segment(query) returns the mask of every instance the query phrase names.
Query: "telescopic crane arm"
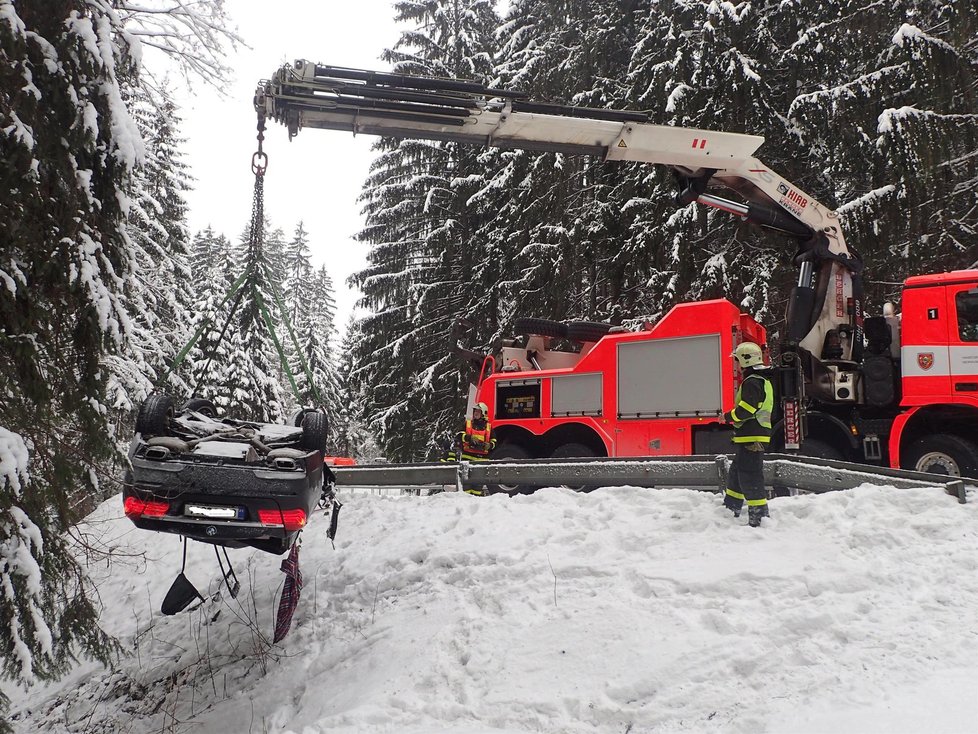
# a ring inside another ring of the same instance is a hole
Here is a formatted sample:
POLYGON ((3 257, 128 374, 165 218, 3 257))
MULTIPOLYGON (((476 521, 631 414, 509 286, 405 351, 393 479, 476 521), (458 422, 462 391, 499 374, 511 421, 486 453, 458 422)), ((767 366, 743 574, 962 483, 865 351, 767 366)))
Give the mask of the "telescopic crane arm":
POLYGON ((584 108, 533 102, 522 93, 486 87, 473 82, 364 71, 298 61, 282 67, 256 90, 255 105, 258 114, 286 125, 291 138, 304 128, 322 128, 398 138, 420 138, 510 149, 594 156, 607 160, 667 165, 676 172, 681 187, 675 201, 681 206, 695 202, 721 209, 755 224, 787 234, 800 243, 795 259, 800 275, 789 310, 785 347, 789 350, 800 348, 822 359, 828 331, 843 337, 832 341, 833 359, 857 360, 861 342, 861 260, 847 245, 836 214, 752 156, 765 140, 761 136, 650 124, 645 113, 584 108), (732 200, 710 192, 718 188, 736 193, 742 201, 732 200))

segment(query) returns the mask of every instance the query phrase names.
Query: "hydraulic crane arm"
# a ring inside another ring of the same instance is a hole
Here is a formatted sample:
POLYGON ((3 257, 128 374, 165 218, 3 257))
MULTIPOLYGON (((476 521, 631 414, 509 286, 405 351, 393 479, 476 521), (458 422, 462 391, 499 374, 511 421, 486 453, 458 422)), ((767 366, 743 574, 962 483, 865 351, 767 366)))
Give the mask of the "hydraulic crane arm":
POLYGON ((472 82, 381 73, 326 66, 301 61, 283 67, 259 87, 254 101, 259 112, 286 125, 292 137, 305 126, 384 136, 421 138, 495 147, 591 156, 611 160, 671 165, 687 183, 682 204, 687 204, 704 194, 707 185, 721 185, 738 192, 749 204, 726 203, 714 196, 701 203, 727 208, 734 214, 805 239, 822 230, 834 240, 830 248, 840 254, 848 253, 835 213, 752 157, 765 139, 760 136, 649 124, 644 113, 584 108, 526 101, 522 93, 489 88, 472 82))
POLYGON ((820 359, 828 331, 844 334, 840 359, 854 359, 862 340, 858 317, 861 296, 859 284, 860 258, 848 248, 836 214, 752 156, 765 140, 761 136, 650 124, 644 113, 574 107, 529 101, 523 93, 491 88, 472 82, 363 71, 299 61, 282 67, 256 90, 255 107, 259 114, 287 125, 291 137, 307 126, 398 138, 420 138, 502 148, 592 156, 613 161, 639 162, 670 166, 681 183, 676 202, 684 207, 694 201, 727 211, 758 225, 783 232, 800 242, 795 258, 800 275, 788 317, 787 348, 801 347, 820 359), (736 193, 743 201, 732 200, 707 191, 719 187, 736 193))

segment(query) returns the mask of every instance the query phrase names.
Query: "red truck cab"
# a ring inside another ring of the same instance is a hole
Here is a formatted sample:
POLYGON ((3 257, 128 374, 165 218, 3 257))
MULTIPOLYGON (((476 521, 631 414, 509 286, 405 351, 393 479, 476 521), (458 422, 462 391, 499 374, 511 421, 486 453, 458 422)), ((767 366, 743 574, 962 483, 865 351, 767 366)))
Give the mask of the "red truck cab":
MULTIPOLYGON (((919 469, 922 461, 934 461, 936 470, 953 469, 952 462, 978 471, 978 269, 911 277, 905 281, 900 322, 901 413, 895 418, 889 444, 891 465, 919 469)), ((964 475, 976 476, 964 469, 964 475)))

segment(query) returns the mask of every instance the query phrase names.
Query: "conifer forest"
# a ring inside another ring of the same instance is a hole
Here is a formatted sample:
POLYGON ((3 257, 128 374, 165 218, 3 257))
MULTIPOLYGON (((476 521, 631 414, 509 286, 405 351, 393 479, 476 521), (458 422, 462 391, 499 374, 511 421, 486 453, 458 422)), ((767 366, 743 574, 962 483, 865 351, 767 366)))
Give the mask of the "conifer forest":
MULTIPOLYGON (((792 245, 717 211, 674 205, 675 181, 665 168, 579 157, 414 140, 377 139, 370 176, 359 184, 364 226, 357 236, 368 263, 345 284, 311 258, 317 233, 266 210, 260 234, 245 220, 238 232, 189 231, 185 195, 192 187, 179 108, 156 60, 165 57, 188 78, 221 81, 230 75, 229 55, 241 44, 222 0, 62 0, 0 0, 0 617, 0 662, 6 678, 23 681, 57 679, 78 656, 110 661, 116 642, 98 623, 99 601, 80 559, 109 551, 88 545, 72 528, 96 503, 116 493, 137 407, 155 389, 210 398, 223 410, 271 422, 320 399, 328 411, 334 453, 397 462, 436 460, 464 416, 469 367, 452 352, 454 322, 463 316, 473 324, 473 349, 490 350, 520 317, 636 324, 655 320, 680 301, 727 297, 777 333, 794 278, 792 245), (295 331, 280 355, 253 293, 274 304, 273 325, 295 331), (357 315, 338 324, 335 293, 350 286, 363 293, 357 315), (228 294, 240 275, 249 279, 233 315, 228 294), (284 357, 296 378, 297 396, 281 366, 284 357), (175 359, 198 331, 201 337, 185 357, 175 359)), ((378 64, 399 73, 465 80, 528 93, 533 100, 646 113, 652 123, 764 135, 763 160, 842 215, 848 242, 865 259, 868 309, 899 298, 900 283, 909 275, 978 267, 978 15, 974 0, 791 0, 740 2, 685 0, 415 0, 391 2, 401 35, 378 64)))

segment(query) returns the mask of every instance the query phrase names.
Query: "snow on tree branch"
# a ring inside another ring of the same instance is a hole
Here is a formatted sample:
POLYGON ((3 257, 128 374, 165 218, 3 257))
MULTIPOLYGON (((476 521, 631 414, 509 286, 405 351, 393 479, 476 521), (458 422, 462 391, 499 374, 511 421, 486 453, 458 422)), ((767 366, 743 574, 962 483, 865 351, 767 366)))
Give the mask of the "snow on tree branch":
POLYGON ((15 497, 19 497, 23 485, 29 478, 28 468, 29 460, 29 454, 26 444, 20 435, 0 426, 0 488, 5 483, 9 485, 15 497))
MULTIPOLYGON (((143 46, 162 53, 171 59, 187 82, 195 76, 220 91, 231 78, 231 68, 224 62, 227 48, 235 49, 240 45, 246 45, 235 29, 231 28, 223 0, 147 0, 141 4, 123 1, 115 3, 115 13, 126 34, 143 46)), ((143 67, 141 72, 144 83, 154 91, 160 91, 161 83, 153 70, 143 67)))

